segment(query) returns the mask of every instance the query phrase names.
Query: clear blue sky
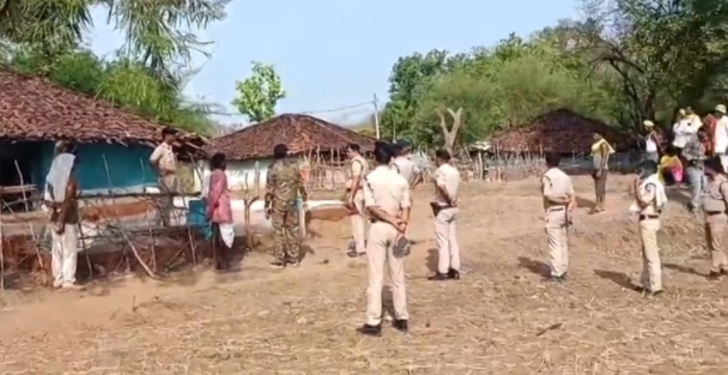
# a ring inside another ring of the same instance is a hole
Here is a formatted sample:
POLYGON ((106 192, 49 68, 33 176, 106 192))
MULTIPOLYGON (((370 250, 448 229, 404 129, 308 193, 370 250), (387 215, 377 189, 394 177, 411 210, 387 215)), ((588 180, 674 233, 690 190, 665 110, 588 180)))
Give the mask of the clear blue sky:
MULTIPOLYGON (((512 32, 525 36, 546 26, 554 24, 560 19, 576 16, 578 3, 573 0, 519 0, 501 1, 451 0, 388 0, 234 0, 228 7, 228 18, 200 32, 202 38, 215 43, 207 49, 213 57, 198 56, 193 63, 203 69, 186 88, 186 94, 192 97, 202 97, 207 101, 225 105, 232 114, 236 112, 229 104, 234 96, 235 80, 248 77, 252 60, 274 64, 289 95, 278 105, 278 112, 310 112, 342 107, 371 100, 375 94, 382 100, 386 100, 390 70, 398 57, 417 52, 426 52, 435 48, 459 52, 466 51, 475 46, 491 46, 512 32)), ((105 24, 105 12, 94 13, 95 27, 92 33, 92 47, 98 54, 109 54, 123 43, 123 37, 105 24)), ((371 111, 371 106, 314 114, 335 121, 352 121, 371 111)), ((225 123, 243 123, 242 117, 224 117, 218 119, 225 123)))

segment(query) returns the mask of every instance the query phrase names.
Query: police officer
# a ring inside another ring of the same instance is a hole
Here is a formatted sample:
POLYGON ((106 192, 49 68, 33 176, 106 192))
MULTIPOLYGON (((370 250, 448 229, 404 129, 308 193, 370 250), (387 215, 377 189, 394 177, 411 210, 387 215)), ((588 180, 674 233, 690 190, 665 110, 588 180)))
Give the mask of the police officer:
POLYGON ((641 276, 641 286, 636 289, 643 292, 647 296, 655 296, 663 292, 662 282, 661 265, 657 235, 661 227, 660 216, 662 209, 667 201, 664 185, 659 177, 657 163, 651 160, 641 162, 637 169, 637 177, 634 182, 633 191, 635 202, 631 208, 631 211, 638 213, 639 228, 642 245, 643 268, 641 276))
POLYGON ((728 204, 728 178, 718 155, 705 161, 704 166, 705 171, 708 181, 703 198, 703 209, 705 216, 705 230, 707 247, 711 256, 711 265, 708 278, 711 280, 717 280, 728 273, 728 259, 724 251, 722 239, 725 233, 727 223, 726 208, 728 204))
POLYGON ((408 319, 403 256, 395 253, 394 248, 406 231, 410 215, 411 205, 408 182, 390 167, 392 152, 390 147, 378 145, 374 152, 377 167, 366 176, 364 182, 364 191, 365 207, 371 218, 371 224, 367 241, 368 278, 366 323, 357 330, 362 334, 376 336, 381 335, 382 308, 382 295, 385 265, 389 273, 395 313, 393 327, 405 333, 408 329, 408 319))
POLYGON ((360 154, 360 148, 358 144, 351 144, 347 146, 347 156, 350 161, 348 166, 351 177, 347 182, 347 190, 346 205, 353 211, 350 215, 351 221, 353 242, 354 246, 347 254, 350 257, 355 258, 363 255, 365 251, 365 236, 366 230, 365 221, 366 215, 364 211, 364 201, 362 185, 363 178, 369 173, 369 166, 367 160, 360 154))
POLYGON ((411 145, 408 141, 400 140, 394 145, 395 154, 392 161, 392 167, 409 182, 411 188, 413 184, 417 173, 417 167, 412 158, 410 153, 411 145))
POLYGON ((460 279, 460 251, 456 234, 456 224, 458 216, 457 197, 461 177, 459 171, 450 163, 452 155, 446 150, 442 149, 435 152, 437 167, 434 184, 436 193, 435 201, 431 203, 435 220, 435 230, 438 252, 438 261, 437 272, 428 280, 437 280, 460 279))
POLYGON ((560 282, 565 281, 568 270, 569 262, 568 235, 568 227, 570 223, 569 215, 576 203, 574 189, 570 177, 559 168, 561 157, 558 153, 548 153, 546 157, 547 170, 541 178, 545 217, 545 226, 550 253, 551 271, 546 280, 560 282))

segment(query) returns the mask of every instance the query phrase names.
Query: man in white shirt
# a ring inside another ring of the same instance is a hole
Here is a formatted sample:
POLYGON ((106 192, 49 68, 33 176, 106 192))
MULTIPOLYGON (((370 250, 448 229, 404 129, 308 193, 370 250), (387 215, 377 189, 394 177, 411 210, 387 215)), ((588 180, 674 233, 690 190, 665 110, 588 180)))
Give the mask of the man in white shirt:
POLYGON ((728 147, 728 116, 726 116, 726 105, 720 104, 715 107, 715 116, 717 120, 715 128, 713 131, 714 153, 719 157, 724 168, 728 168, 728 157, 726 154, 728 147))
POLYGON ((150 163, 157 172, 160 193, 163 195, 160 201, 160 217, 164 226, 169 226, 171 223, 171 215, 174 208, 174 197, 172 194, 177 191, 176 180, 176 173, 177 161, 173 150, 173 146, 175 138, 175 130, 165 127, 162 131, 163 141, 155 149, 150 157, 150 163))
POLYGON ((654 128, 655 124, 649 120, 644 120, 643 124, 647 130, 648 133, 645 138, 645 159, 654 161, 659 163, 658 141, 656 132, 654 128))
POLYGON ((674 139, 672 145, 681 151, 685 146, 685 145, 692 135, 696 134, 698 130, 703 126, 699 116, 696 115, 690 107, 683 110, 680 110, 679 114, 680 116, 678 122, 673 126, 674 139))

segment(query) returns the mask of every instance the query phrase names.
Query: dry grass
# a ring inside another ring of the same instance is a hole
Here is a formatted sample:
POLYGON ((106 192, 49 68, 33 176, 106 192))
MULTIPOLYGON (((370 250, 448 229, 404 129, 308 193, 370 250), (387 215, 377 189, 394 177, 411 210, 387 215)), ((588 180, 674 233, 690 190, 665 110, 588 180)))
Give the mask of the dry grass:
MULTIPOLYGON (((628 220, 624 177, 611 180, 610 211, 594 216, 579 214, 572 232, 572 279, 565 285, 544 285, 535 272, 547 255, 535 180, 499 185, 470 184, 465 188, 459 232, 465 259, 464 279, 459 282, 433 283, 425 280, 432 257, 431 225, 426 212, 427 196, 418 195, 414 236, 422 240, 408 261, 411 331, 407 336, 388 328, 381 339, 359 337, 353 330, 363 321, 366 264, 345 258, 347 224, 318 224, 324 236, 311 244, 316 251, 300 268, 278 272, 265 269, 266 256, 257 253, 245 259, 242 273, 222 277, 204 271, 158 285, 131 280, 103 294, 97 286, 83 293, 5 293, 0 325, 0 373, 7 374, 355 374, 390 375, 399 374, 558 374, 665 374, 718 374, 728 370, 728 314, 726 282, 708 283, 701 275, 707 271, 701 226, 675 203, 668 209, 661 238, 666 296, 648 300, 626 288, 642 268, 634 223, 628 220)), ((588 180, 579 178, 577 188, 585 198, 591 196, 588 180)))

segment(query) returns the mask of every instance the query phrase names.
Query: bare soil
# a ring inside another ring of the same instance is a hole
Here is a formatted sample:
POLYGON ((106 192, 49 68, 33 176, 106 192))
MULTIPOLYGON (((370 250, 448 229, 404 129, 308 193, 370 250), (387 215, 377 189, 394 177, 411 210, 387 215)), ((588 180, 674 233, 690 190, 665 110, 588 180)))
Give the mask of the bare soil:
POLYGON ((299 268, 274 271, 267 268, 268 255, 254 252, 242 260, 242 272, 219 276, 205 269, 190 271, 161 282, 129 278, 120 282, 91 284, 85 291, 5 291, 0 297, 0 374, 238 374, 342 374, 371 375, 516 374, 695 375, 728 373, 728 280, 711 283, 705 280, 708 264, 700 219, 688 216, 681 207, 682 192, 674 190, 660 233, 666 295, 650 300, 629 289, 642 268, 636 224, 629 214, 628 177, 610 177, 608 211, 595 215, 585 214, 593 193, 589 178, 575 178, 582 205, 571 229, 571 280, 564 284, 546 284, 540 280, 547 254, 537 180, 499 184, 469 183, 462 194, 459 235, 465 261, 462 281, 434 283, 425 279, 436 261, 427 191, 417 192, 412 236, 419 241, 407 263, 412 332, 405 336, 386 326, 383 338, 362 338, 353 330, 364 321, 366 263, 344 256, 349 238, 348 221, 313 220, 312 226, 320 235, 309 242, 312 250, 299 268))

